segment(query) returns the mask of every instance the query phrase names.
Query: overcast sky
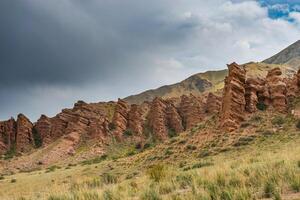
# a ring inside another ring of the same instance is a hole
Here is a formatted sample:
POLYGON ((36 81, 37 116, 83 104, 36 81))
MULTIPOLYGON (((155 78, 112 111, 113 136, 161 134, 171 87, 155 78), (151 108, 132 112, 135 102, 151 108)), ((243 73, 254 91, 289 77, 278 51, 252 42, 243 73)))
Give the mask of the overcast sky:
POLYGON ((252 61, 260 61, 276 53, 300 38, 300 0, 263 0, 259 1, 229 0, 88 0, 0 0, 0 100, 0 120, 6 119, 21 112, 35 120, 43 113, 49 116, 53 116, 65 107, 72 107, 73 103, 80 99, 89 102, 95 102, 113 100, 160 86, 177 82, 195 73, 226 68, 226 64, 234 61, 241 63, 252 61))

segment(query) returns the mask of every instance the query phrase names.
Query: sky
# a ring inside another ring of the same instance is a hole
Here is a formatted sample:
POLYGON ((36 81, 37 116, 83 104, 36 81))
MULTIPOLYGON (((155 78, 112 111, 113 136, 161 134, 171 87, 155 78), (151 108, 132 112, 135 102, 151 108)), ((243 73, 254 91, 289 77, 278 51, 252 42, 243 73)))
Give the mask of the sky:
POLYGON ((34 122, 42 113, 52 117, 63 108, 72 106, 78 100, 83 100, 87 102, 94 102, 114 100, 167 84, 175 83, 182 80, 195 73, 226 68, 226 64, 235 61, 239 63, 264 60, 300 39, 300 0, 261 0, 257 1, 249 0, 132 0, 42 0, 0 0, 0 7, 0 120, 4 120, 21 113, 25 114, 34 122))

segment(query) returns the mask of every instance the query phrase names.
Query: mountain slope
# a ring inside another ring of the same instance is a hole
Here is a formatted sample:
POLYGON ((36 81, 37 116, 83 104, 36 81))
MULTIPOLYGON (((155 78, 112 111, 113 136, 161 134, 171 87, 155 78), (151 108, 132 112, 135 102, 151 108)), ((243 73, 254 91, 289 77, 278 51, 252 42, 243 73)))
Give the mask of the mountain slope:
POLYGON ((277 54, 263 61, 264 63, 271 64, 285 64, 289 66, 292 66, 296 68, 299 68, 300 64, 300 40, 298 40, 298 41, 286 48, 277 54))
POLYGON ((203 93, 209 91, 213 90, 214 91, 223 87, 223 81, 227 73, 227 69, 217 71, 208 71, 204 73, 198 73, 189 77, 181 82, 170 85, 163 86, 159 88, 151 90, 148 90, 139 94, 126 97, 124 100, 132 104, 140 104, 146 101, 150 101, 157 97, 167 98, 178 97, 185 94, 187 95, 191 93, 191 94, 198 95, 203 93))

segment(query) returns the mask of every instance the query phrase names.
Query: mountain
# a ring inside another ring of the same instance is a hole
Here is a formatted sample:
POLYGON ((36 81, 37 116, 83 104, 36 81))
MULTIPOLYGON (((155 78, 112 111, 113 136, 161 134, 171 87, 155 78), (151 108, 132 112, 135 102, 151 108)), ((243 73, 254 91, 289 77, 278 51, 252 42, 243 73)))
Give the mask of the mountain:
POLYGON ((264 63, 271 64, 282 64, 296 68, 299 68, 300 66, 300 40, 298 40, 298 41, 286 48, 277 54, 263 61, 264 63))
POLYGON ((223 81, 227 73, 226 69, 218 71, 208 71, 204 73, 197 73, 182 81, 181 82, 170 85, 163 86, 156 89, 146 91, 136 95, 132 95, 123 99, 132 104, 140 104, 146 101, 152 101, 156 97, 169 98, 178 97, 185 94, 186 95, 192 94, 197 95, 210 91, 215 91, 223 87, 223 81))

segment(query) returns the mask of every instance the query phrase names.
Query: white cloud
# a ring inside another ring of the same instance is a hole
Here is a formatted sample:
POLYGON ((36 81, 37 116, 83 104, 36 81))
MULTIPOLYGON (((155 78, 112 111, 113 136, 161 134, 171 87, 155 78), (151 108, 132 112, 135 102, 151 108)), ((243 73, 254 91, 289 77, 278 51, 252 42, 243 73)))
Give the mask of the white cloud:
POLYGON ((290 14, 289 12, 289 17, 294 20, 296 24, 300 25, 300 13, 298 12, 291 12, 290 14))

